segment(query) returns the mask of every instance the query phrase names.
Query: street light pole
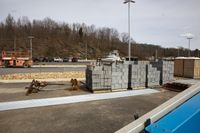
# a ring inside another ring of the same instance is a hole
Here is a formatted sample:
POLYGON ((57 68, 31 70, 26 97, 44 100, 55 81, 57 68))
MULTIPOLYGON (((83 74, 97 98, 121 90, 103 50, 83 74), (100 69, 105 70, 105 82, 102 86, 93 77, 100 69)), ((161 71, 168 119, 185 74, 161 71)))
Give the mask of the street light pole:
POLYGON ((190 57, 191 56, 190 51, 190 40, 194 38, 190 37, 187 37, 188 41, 188 49, 189 49, 188 53, 188 57, 190 57))
POLYGON ((125 0, 124 3, 125 4, 129 3, 128 4, 128 34, 129 38, 128 43, 128 51, 129 61, 131 61, 131 39, 130 34, 131 30, 131 26, 130 22, 131 24, 130 11, 130 6, 131 2, 134 3, 136 2, 132 0, 125 0))
POLYGON ((35 37, 33 36, 28 36, 28 37, 30 40, 30 50, 31 60, 32 58, 32 39, 35 37))
POLYGON ((179 49, 178 47, 178 58, 180 56, 179 49))
POLYGON ((87 42, 86 44, 86 62, 87 60, 87 42))
POLYGON ((177 57, 181 56, 180 55, 180 46, 178 46, 177 49, 177 57))
POLYGON ((16 52, 16 36, 14 36, 14 52, 16 52))

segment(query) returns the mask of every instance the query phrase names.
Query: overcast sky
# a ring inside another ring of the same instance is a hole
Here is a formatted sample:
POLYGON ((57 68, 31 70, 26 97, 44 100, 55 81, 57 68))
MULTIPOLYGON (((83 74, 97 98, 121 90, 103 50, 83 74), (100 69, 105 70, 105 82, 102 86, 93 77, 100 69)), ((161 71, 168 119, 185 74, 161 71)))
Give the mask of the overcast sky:
MULTIPOLYGON (((148 43, 153 44, 160 45, 164 47, 178 47, 176 46, 188 47, 188 42, 184 37, 179 35, 186 33, 191 33, 195 36, 191 43, 191 49, 200 49, 200 0, 136 0, 136 3, 131 5, 131 35, 133 39, 137 42, 142 43, 148 43)), ((42 19, 48 17, 60 22, 75 23, 73 22, 84 23, 88 25, 94 24, 97 27, 105 27, 116 28, 120 33, 127 32, 127 5, 123 4, 123 0, 0 0, 0 21, 4 21, 6 17, 9 13, 16 18, 24 16, 28 16, 30 20, 35 19, 42 19)))

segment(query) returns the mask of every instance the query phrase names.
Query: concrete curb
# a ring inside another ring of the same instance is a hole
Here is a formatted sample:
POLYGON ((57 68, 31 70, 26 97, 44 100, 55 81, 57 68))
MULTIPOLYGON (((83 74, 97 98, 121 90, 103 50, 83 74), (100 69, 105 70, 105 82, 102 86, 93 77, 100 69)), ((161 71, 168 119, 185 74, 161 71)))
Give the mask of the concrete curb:
MULTIPOLYGON (((26 79, 22 80, 0 80, 0 83, 28 83, 32 81, 34 79, 26 79)), ((54 82, 65 81, 69 81, 72 79, 70 78, 61 78, 57 79, 35 79, 41 81, 54 82)), ((77 78, 77 80, 82 81, 80 80, 85 80, 85 78, 77 78)))

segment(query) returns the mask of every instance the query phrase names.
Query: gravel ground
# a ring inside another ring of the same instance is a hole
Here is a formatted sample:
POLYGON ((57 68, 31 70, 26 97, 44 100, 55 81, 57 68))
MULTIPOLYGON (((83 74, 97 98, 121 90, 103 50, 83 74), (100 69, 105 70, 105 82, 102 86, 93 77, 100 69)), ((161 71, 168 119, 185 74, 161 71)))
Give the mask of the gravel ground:
POLYGON ((12 74, 4 75, 0 75, 0 80, 17 80, 32 79, 53 79, 68 78, 85 78, 85 72, 76 71, 74 72, 50 72, 34 73, 20 73, 12 74))
POLYGON ((75 71, 79 72, 80 71, 84 72, 86 68, 86 66, 84 67, 41 67, 25 68, 0 68, 0 76, 3 75, 9 74, 24 73, 35 73, 50 72, 66 72, 75 71))

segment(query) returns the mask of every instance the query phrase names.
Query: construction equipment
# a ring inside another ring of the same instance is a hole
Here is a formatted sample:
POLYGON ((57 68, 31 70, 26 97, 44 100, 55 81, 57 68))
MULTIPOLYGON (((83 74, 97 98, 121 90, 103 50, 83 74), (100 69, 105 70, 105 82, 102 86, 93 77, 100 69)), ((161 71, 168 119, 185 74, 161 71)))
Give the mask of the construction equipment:
POLYGON ((31 52, 29 51, 22 51, 24 52, 20 51, 3 51, 1 55, 2 55, 1 60, 1 62, 0 60, 2 66, 7 67, 31 67, 33 63, 31 55, 31 52))
POLYGON ((70 83, 71 81, 72 90, 79 90, 80 88, 80 84, 78 80, 76 79, 71 79, 70 83))
POLYGON ((42 89, 48 85, 65 85, 63 84, 53 83, 49 83, 45 81, 40 81, 33 79, 29 87, 25 87, 25 89, 28 89, 26 93, 26 95, 28 95, 32 93, 39 93, 37 92, 41 91, 41 89, 42 89))
MULTIPOLYGON (((58 83, 49 83, 45 81, 40 81, 33 79, 29 86, 30 87, 25 87, 26 90, 27 88, 26 96, 27 96, 32 93, 37 93, 42 90, 42 89, 48 85, 66 85, 68 84, 58 83)), ((79 90, 80 88, 80 82, 76 79, 71 79, 70 83, 71 83, 72 90, 79 90)))
POLYGON ((40 90, 41 89, 48 85, 48 83, 44 81, 42 82, 38 81, 34 79, 33 79, 29 87, 25 87, 25 89, 28 89, 26 93, 26 97, 27 96, 32 93, 38 93, 40 90))
POLYGON ((0 68, 2 65, 2 59, 0 59, 0 68))

